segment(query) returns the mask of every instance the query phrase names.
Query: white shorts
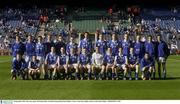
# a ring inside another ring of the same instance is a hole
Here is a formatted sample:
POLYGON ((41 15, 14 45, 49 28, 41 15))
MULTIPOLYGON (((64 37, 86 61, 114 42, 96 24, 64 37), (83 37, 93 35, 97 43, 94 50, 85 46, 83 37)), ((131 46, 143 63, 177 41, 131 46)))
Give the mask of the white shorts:
POLYGON ((115 65, 113 64, 108 64, 105 66, 112 67, 115 65))
POLYGON ((58 66, 55 64, 51 64, 53 65, 48 65, 48 67, 46 68, 51 69, 56 68, 58 66))
POLYGON ((166 62, 166 58, 164 57, 159 57, 158 60, 159 63, 165 63, 166 62))
POLYGON ((78 66, 78 64, 69 64, 68 67, 73 68, 77 68, 78 66))
POLYGON ((41 65, 44 63, 44 58, 41 56, 37 56, 37 61, 38 59, 41 65))
POLYGON ((90 64, 85 64, 87 65, 80 65, 80 67, 91 69, 89 68, 91 67, 90 64))
POLYGON ((125 69, 126 67, 126 65, 124 64, 117 64, 116 66, 122 69, 125 69))

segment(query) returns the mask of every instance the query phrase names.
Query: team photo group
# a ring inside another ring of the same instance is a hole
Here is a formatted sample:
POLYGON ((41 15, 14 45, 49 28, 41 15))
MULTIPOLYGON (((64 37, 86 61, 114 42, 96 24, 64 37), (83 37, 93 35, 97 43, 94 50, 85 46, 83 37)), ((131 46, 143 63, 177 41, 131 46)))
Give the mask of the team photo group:
POLYGON ((100 34, 96 34, 96 38, 94 44, 89 37, 89 33, 85 32, 83 35, 83 39, 81 39, 77 45, 74 38, 70 37, 68 42, 65 42, 62 36, 57 36, 57 40, 55 43, 50 34, 44 39, 40 36, 36 38, 30 35, 28 36, 26 41, 22 43, 20 36, 17 35, 14 42, 11 47, 12 49, 12 67, 11 72, 12 76, 12 80, 16 80, 18 78, 25 80, 31 79, 34 80, 42 79, 47 80, 110 80, 143 80, 166 79, 166 61, 169 55, 168 45, 161 39, 161 35, 157 35, 155 38, 150 35, 147 36, 145 41, 141 41, 141 35, 135 35, 134 40, 130 40, 128 34, 124 34, 122 41, 118 39, 116 34, 110 34, 111 38, 109 40, 105 40, 104 35, 100 34))

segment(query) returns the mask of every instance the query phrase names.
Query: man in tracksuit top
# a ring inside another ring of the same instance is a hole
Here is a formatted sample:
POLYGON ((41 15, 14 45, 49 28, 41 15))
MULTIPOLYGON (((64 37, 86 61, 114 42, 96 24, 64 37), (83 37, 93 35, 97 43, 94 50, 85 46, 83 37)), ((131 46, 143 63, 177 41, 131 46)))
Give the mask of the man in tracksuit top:
POLYGON ((160 79, 161 77, 161 66, 162 64, 163 74, 163 79, 167 78, 166 77, 166 60, 169 55, 169 52, 167 44, 163 41, 162 42, 161 37, 159 34, 157 37, 157 42, 158 46, 157 44, 158 53, 157 51, 158 55, 157 54, 158 58, 157 60, 158 62, 158 73, 160 79))

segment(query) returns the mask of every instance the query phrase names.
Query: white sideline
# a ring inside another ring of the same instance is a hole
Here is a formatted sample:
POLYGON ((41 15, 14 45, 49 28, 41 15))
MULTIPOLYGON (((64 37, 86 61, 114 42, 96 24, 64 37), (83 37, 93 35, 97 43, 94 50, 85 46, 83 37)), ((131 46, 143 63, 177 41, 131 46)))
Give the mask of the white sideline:
POLYGON ((10 62, 10 60, 2 60, 4 61, 0 61, 0 63, 10 62))

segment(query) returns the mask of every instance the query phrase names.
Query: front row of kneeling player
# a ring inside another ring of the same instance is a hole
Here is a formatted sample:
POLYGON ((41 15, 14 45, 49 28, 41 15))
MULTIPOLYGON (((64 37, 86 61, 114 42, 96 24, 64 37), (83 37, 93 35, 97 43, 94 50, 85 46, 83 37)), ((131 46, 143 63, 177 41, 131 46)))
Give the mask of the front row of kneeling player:
POLYGON ((107 79, 112 79, 112 80, 121 78, 125 81, 128 77, 130 81, 131 79, 132 81, 132 72, 135 72, 135 80, 138 80, 139 65, 143 81, 144 80, 149 79, 150 81, 151 77, 151 74, 154 69, 154 59, 150 57, 148 53, 145 53, 144 57, 141 59, 134 55, 134 51, 133 48, 130 48, 130 52, 129 56, 124 56, 122 53, 122 48, 119 48, 117 56, 113 56, 112 53, 111 48, 107 48, 107 54, 103 56, 99 51, 98 47, 95 48, 95 52, 91 55, 86 53, 86 49, 82 49, 82 53, 79 55, 76 54, 74 49, 71 49, 69 55, 66 55, 64 47, 60 49, 61 54, 60 56, 56 55, 54 47, 51 47, 51 52, 47 54, 44 60, 39 60, 35 57, 37 56, 32 56, 32 59, 27 64, 20 54, 17 54, 16 58, 13 62, 12 67, 12 79, 14 80, 18 77, 16 76, 21 76, 22 79, 29 79, 29 75, 33 79, 40 79, 41 72, 44 76, 44 79, 61 79, 70 80, 74 76, 76 80, 82 79, 80 80, 82 80, 86 78, 86 74, 88 80, 93 79, 95 80, 100 79, 98 80, 107 79), (75 73, 75 75, 72 74, 75 73))

